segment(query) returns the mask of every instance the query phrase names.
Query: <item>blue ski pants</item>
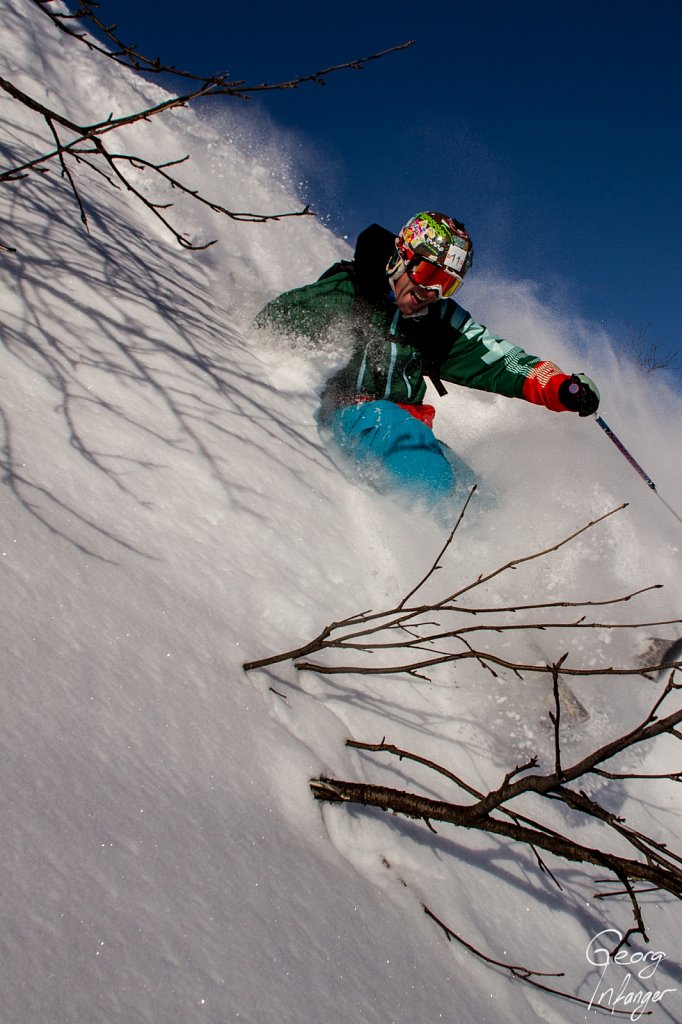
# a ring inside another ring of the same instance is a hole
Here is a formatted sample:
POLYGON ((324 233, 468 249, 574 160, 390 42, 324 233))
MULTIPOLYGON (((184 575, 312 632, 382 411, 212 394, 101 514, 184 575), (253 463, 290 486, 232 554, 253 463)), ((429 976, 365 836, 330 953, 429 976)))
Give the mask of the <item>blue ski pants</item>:
POLYGON ((380 400, 364 402, 340 408, 333 415, 329 424, 336 442, 341 450, 374 476, 380 475, 384 484, 423 498, 430 504, 452 492, 455 486, 454 473, 441 445, 430 428, 393 402, 380 400))

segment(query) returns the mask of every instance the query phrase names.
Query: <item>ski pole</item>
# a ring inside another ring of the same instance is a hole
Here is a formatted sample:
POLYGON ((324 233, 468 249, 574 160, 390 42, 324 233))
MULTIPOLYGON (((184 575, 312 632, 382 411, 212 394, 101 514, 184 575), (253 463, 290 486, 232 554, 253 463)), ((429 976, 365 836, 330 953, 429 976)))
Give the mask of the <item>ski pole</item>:
POLYGON ((682 518, 665 500, 658 491, 654 482, 639 464, 621 441, 615 434, 601 416, 595 414, 595 418, 597 423, 627 460, 630 464, 676 519, 682 524, 682 518))

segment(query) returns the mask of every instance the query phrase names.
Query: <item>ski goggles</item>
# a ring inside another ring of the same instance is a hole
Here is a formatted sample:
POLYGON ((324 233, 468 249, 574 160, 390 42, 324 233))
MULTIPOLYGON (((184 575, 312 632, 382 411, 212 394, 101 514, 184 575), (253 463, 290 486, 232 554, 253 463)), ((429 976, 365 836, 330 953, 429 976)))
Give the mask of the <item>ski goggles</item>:
POLYGON ((406 272, 413 283, 423 288, 438 292, 439 298, 446 298, 452 296, 464 282, 461 277, 450 272, 438 264, 425 260, 420 257, 415 257, 406 264, 406 272))

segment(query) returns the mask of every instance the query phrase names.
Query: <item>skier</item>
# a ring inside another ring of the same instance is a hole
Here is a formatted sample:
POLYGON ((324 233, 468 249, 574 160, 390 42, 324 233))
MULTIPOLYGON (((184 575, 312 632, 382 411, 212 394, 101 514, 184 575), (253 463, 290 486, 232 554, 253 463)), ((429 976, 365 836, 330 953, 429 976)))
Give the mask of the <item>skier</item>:
POLYGON ((478 323, 453 299, 473 261, 473 243, 463 224, 439 212, 421 212, 407 222, 397 237, 375 223, 359 235, 353 260, 336 263, 314 283, 286 292, 266 305, 257 318, 257 324, 275 326, 317 340, 328 330, 341 324, 353 334, 353 352, 348 364, 328 381, 321 398, 320 425, 330 431, 341 451, 369 471, 377 486, 403 490, 434 504, 452 492, 456 479, 445 448, 433 433, 434 406, 424 403, 427 376, 441 396, 447 392, 442 381, 523 399, 555 411, 573 411, 587 417, 599 408, 599 392, 593 381, 583 374, 566 374, 553 363, 531 355, 478 323))

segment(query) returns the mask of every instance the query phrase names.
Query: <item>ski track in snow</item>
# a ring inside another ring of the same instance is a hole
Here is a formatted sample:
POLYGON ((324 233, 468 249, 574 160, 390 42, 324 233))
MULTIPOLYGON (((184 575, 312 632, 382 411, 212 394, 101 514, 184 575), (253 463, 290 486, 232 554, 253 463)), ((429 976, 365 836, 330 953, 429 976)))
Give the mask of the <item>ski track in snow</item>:
MULTIPOLYGON (((312 218, 256 226, 223 221, 177 200, 173 215, 182 228, 220 242, 205 253, 180 252, 149 213, 81 167, 78 174, 91 228, 83 232, 67 184, 55 174, 3 187, 3 240, 19 250, 4 259, 2 364, 4 709, 2 1024, 254 1021, 259 1024, 537 1020, 560 1024, 587 1019, 587 1009, 516 983, 445 940, 421 904, 492 957, 564 974, 557 987, 589 999, 597 980, 584 948, 603 927, 628 928, 628 906, 594 901, 595 881, 569 865, 553 867, 564 888, 560 894, 527 851, 481 836, 312 801, 308 780, 324 773, 459 799, 445 780, 415 764, 346 748, 344 740, 388 741, 443 764, 479 789, 490 788, 534 753, 551 764, 550 685, 465 663, 435 669, 428 678, 299 672, 288 662, 245 676, 242 663, 305 644, 329 622, 366 610, 392 609, 423 575, 444 542, 447 526, 386 499, 338 468, 316 432, 316 396, 326 375, 343 357, 345 338, 331 339, 318 349, 252 329, 251 316, 272 294, 313 278, 348 249, 312 218)), ((454 389, 438 406, 437 431, 477 473, 480 487, 450 549, 421 594, 436 599, 519 556, 549 546, 625 500, 629 508, 549 557, 521 566, 473 592, 472 604, 605 599, 657 582, 664 588, 599 616, 626 622, 676 618, 680 610, 679 527, 592 424, 495 397, 454 389)), ((480 273, 462 300, 490 327, 570 369, 590 371, 601 384, 606 418, 676 508, 682 507, 679 448, 682 406, 664 382, 637 378, 611 358, 607 340, 578 319, 562 323, 536 299, 532 283, 489 279, 480 273)), ((193 154, 182 174, 205 194, 238 209, 297 209, 295 162, 275 135, 229 110, 185 112, 126 131, 121 146, 151 146, 158 160, 193 154)), ((132 109, 159 92, 61 37, 28 5, 2 0, 7 76, 45 103, 67 96, 76 120, 132 109)), ((565 705, 565 757, 576 757, 640 720, 658 693, 656 682, 622 678, 571 682, 565 705)), ((570 664, 632 664, 647 637, 602 629, 568 633, 499 634, 489 646, 503 657, 547 664, 570 648, 570 664)), ((591 791, 653 832, 672 826, 674 785, 614 787, 594 778, 591 791)), ((653 946, 669 955, 657 987, 680 987, 679 910, 656 894, 644 898, 653 946)), ((8 129, 1 147, 29 153, 49 142, 46 126, 3 96, 0 105, 8 129)), ((633 753, 633 766, 670 772, 676 752, 672 743, 633 753)), ((657 1004, 661 1020, 679 1018, 679 992, 657 1004)), ((556 827, 573 828, 556 808, 556 827)))

